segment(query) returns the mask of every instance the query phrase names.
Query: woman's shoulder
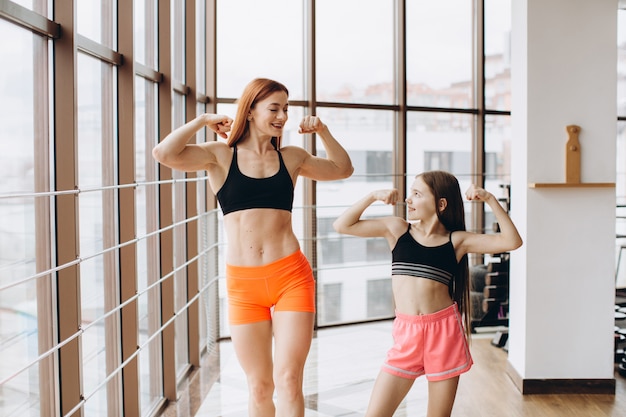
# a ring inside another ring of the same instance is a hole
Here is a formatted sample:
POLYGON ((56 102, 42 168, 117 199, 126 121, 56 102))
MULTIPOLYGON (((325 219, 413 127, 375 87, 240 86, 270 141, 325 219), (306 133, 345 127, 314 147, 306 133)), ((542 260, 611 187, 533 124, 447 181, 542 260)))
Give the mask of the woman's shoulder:
POLYGON ((233 154, 233 147, 231 147, 227 144, 221 141, 211 141, 209 142, 205 142, 198 144, 208 152, 215 154, 216 157, 223 157, 229 154, 233 154))
POLYGON ((197 144, 198 147, 204 150, 208 162, 208 166, 219 166, 225 169, 229 166, 232 159, 233 148, 229 146, 225 143, 220 141, 211 141, 197 144))
POLYGON ((310 153, 303 148, 298 146, 291 145, 287 145, 280 148, 280 152, 284 155, 297 157, 298 156, 302 157, 303 156, 310 155, 310 153))
POLYGON ((279 149, 287 165, 294 167, 301 166, 302 164, 311 154, 303 148, 297 146, 290 145, 284 146, 279 149))
POLYGON ((200 145, 205 146, 213 150, 225 151, 229 151, 232 152, 233 148, 223 141, 218 140, 216 141, 210 141, 201 143, 200 145))

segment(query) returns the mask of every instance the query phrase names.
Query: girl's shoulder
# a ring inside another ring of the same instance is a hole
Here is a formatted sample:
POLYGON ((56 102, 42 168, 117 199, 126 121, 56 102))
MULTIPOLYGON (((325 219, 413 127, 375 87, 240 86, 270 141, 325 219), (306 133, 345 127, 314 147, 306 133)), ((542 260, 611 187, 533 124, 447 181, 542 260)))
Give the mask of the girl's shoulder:
POLYGON ((390 233, 397 238, 398 238, 408 231, 411 224, 407 221, 401 217, 395 216, 391 216, 387 217, 380 218, 385 224, 390 233))

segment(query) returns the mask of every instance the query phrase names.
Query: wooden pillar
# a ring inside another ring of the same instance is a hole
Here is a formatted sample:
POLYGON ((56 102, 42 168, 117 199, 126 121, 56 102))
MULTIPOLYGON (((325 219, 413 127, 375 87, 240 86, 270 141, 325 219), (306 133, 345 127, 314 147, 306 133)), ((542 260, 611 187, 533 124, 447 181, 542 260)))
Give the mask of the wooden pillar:
MULTIPOLYGON (((54 42, 54 153, 55 191, 74 191, 78 185, 77 150, 77 56, 76 33, 76 5, 74 1, 61 1, 54 4, 55 21, 62 27, 63 35, 54 42)), ((79 331, 81 324, 80 281, 78 264, 74 264, 57 271, 58 341, 62 343, 71 338, 79 331)), ((61 194, 55 198, 56 226, 56 265, 63 265, 76 261, 79 251, 78 228, 78 198, 76 193, 61 194)), ((80 338, 75 337, 59 349, 59 382, 61 414, 65 415, 81 401, 82 395, 80 338)), ((81 416, 83 411, 79 409, 72 416, 81 416)))

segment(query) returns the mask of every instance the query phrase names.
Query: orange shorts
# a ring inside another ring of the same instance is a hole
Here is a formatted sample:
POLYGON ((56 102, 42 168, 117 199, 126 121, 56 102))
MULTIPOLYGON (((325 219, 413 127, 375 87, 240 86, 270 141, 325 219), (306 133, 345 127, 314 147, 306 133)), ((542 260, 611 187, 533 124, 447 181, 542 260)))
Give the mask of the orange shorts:
POLYGON ((387 354, 387 358, 382 368, 386 372, 403 378, 414 379, 424 374, 429 381, 436 381, 448 379, 459 375, 469 370, 473 362, 456 302, 452 305, 435 313, 415 316, 396 313, 392 331, 394 344, 387 354))
POLYGON ((226 281, 229 306, 228 310, 230 324, 244 324, 267 320, 271 320, 272 311, 288 311, 315 312, 315 282, 310 264, 302 252, 298 250, 292 254, 265 265, 252 267, 242 266, 226 265, 226 281))

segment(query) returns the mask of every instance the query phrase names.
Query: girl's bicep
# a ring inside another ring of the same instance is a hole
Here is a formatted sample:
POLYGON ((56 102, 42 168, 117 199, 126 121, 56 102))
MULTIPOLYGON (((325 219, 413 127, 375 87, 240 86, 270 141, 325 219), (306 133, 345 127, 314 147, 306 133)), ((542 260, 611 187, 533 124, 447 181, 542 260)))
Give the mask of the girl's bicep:
POLYGON ((462 242, 460 246, 464 252, 461 255, 472 253, 481 254, 493 254, 505 252, 511 249, 506 244, 506 243, 499 234, 484 234, 480 233, 462 232, 462 242))
POLYGON ((396 217, 383 217, 385 218, 359 220, 358 222, 348 228, 348 230, 344 230, 344 233, 362 237, 383 237, 389 240, 394 238, 402 232, 406 227, 406 222, 400 218, 396 217))
POLYGON ((388 230, 388 229, 382 220, 365 219, 367 220, 361 220, 349 227, 344 231, 348 234, 360 237, 381 237, 385 236, 388 230))

